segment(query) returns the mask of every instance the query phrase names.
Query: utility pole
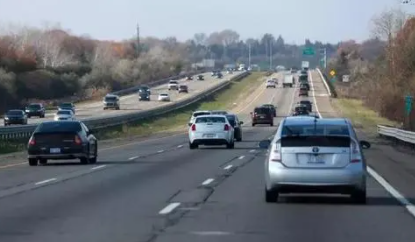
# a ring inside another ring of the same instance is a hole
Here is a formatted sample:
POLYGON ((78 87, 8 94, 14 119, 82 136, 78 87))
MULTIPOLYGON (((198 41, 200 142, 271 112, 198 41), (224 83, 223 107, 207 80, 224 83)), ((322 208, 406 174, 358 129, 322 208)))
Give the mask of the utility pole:
POLYGON ((269 44, 270 48, 270 70, 271 72, 273 68, 272 67, 272 61, 273 57, 272 59, 273 55, 273 52, 272 54, 273 50, 273 45, 271 41, 270 42, 269 44))
POLYGON ((140 34, 139 24, 137 24, 136 31, 136 54, 137 58, 140 56, 141 52, 140 34))
POLYGON ((249 42, 248 47, 248 68, 252 67, 251 66, 251 45, 249 42))
POLYGON ((327 67, 327 50, 326 48, 322 48, 321 50, 320 48, 320 54, 324 56, 320 59, 320 64, 325 70, 327 67))

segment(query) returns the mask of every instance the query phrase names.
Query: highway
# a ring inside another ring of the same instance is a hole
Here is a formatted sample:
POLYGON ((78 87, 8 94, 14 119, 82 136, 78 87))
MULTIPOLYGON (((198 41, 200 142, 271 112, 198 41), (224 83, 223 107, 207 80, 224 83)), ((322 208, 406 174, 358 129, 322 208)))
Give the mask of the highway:
MULTIPOLYGON (((179 93, 173 90, 168 91, 168 85, 166 84, 161 85, 151 88, 151 92, 150 101, 139 101, 137 93, 120 97, 120 102, 121 110, 103 110, 103 105, 102 101, 81 103, 76 106, 76 117, 81 120, 92 117, 104 117, 109 115, 130 113, 154 108, 168 104, 168 102, 161 102, 157 100, 159 93, 170 93, 171 102, 178 101, 188 97, 196 95, 201 92, 227 80, 241 73, 236 71, 232 74, 223 73, 223 78, 219 79, 212 77, 210 73, 202 73, 205 77, 205 81, 200 81, 196 79, 189 81, 182 79, 178 83, 188 85, 189 93, 179 93)), ((49 120, 53 120, 55 112, 48 112, 45 118, 32 117, 28 120, 28 124, 34 124, 49 120)), ((0 123, 2 127, 5 123, 0 123)))
MULTIPOLYGON (((294 104, 299 100, 296 88, 265 89, 265 83, 248 96, 240 109, 240 117, 244 122, 243 141, 235 144, 235 149, 230 150, 223 147, 189 150, 187 135, 182 134, 127 143, 101 149, 98 163, 94 165, 80 165, 76 163, 57 163, 36 167, 17 164, 23 160, 12 161, 17 165, 0 167, 0 241, 11 242, 122 242, 189 242, 200 241, 233 242, 272 241, 295 242, 348 242, 352 241, 401 242, 412 242, 415 237, 415 221, 410 212, 388 193, 389 188, 372 178, 367 181, 368 205, 352 205, 347 198, 330 196, 314 197, 286 197, 279 204, 266 204, 264 200, 264 184, 263 165, 265 151, 257 148, 258 141, 272 137, 277 126, 258 125, 251 128, 249 114, 255 106, 265 103, 272 103, 277 106, 277 121, 291 112, 294 104)), ((332 109, 321 79, 314 71, 309 99, 315 103, 313 109, 334 117, 337 113, 332 109)), ((375 143, 372 150, 367 152, 367 158, 370 165, 385 161, 380 156, 379 145, 375 143)), ((396 170, 393 164, 389 163, 389 170, 396 170)), ((386 171, 383 175, 389 176, 392 171, 386 171)))

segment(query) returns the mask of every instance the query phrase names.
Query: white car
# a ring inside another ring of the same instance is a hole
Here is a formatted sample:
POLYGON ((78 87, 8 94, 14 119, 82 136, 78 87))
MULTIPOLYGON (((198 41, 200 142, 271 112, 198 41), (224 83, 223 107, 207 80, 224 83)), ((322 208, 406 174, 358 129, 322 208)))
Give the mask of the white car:
POLYGON ((266 88, 276 88, 276 83, 272 80, 267 80, 266 84, 266 88))
POLYGON ((169 80, 168 86, 168 90, 178 90, 178 85, 179 87, 178 81, 171 80, 170 82, 169 80))
POLYGON ((193 112, 193 113, 188 124, 189 126, 194 123, 194 122, 196 118, 196 117, 204 115, 210 115, 211 113, 211 111, 205 110, 199 110, 201 111, 197 111, 193 112))
POLYGON ((74 113, 70 110, 60 110, 55 114, 54 119, 55 121, 70 120, 76 120, 74 113))
POLYGON ((206 146, 215 145, 225 145, 229 149, 234 149, 234 130, 232 126, 225 115, 204 115, 196 117, 194 122, 189 128, 188 134, 189 136, 189 149, 195 149, 199 147, 199 145, 208 145, 206 146))
POLYGON ((166 102, 170 101, 170 97, 169 94, 165 93, 161 93, 160 95, 159 93, 158 100, 159 101, 168 101, 166 102))

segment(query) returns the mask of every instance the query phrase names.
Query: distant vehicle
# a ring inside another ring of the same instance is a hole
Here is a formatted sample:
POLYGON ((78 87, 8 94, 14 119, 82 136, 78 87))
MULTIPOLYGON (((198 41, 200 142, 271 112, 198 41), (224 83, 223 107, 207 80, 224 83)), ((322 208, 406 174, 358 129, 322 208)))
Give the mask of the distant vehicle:
POLYGON ((75 112, 75 105, 73 103, 67 102, 65 103, 61 103, 58 107, 59 112, 61 110, 71 110, 75 115, 76 110, 75 112))
POLYGON ((39 164, 46 164, 48 160, 57 160, 80 159, 82 164, 95 163, 97 162, 98 152, 98 141, 86 125, 79 121, 48 121, 39 124, 29 139, 27 150, 28 156, 28 162, 30 166, 36 166, 39 164))
POLYGON ((74 113, 73 114, 72 110, 66 110, 62 109, 64 110, 58 110, 54 117, 54 121, 71 120, 76 120, 74 113))
POLYGON ((275 117, 277 116, 276 111, 276 107, 272 104, 264 104, 260 107, 265 107, 271 109, 272 112, 274 117, 275 117))
POLYGON ((186 85, 179 85, 178 92, 179 93, 188 93, 188 86, 186 85))
POLYGON ((223 77, 223 74, 220 72, 218 72, 216 76, 219 80, 220 79, 223 77))
POLYGON ((204 80, 204 76, 202 75, 198 75, 198 80, 204 80))
POLYGON ((272 79, 276 85, 277 83, 278 85, 278 79, 276 78, 272 78, 272 79))
POLYGON ((306 74, 300 74, 298 78, 299 82, 302 83, 308 83, 308 75, 306 74))
POLYGON ((268 80, 267 80, 266 84, 266 88, 276 88, 277 87, 274 81, 270 79, 268 80))
POLYGON ((28 119, 26 114, 23 110, 19 110, 15 109, 17 110, 9 110, 4 116, 4 126, 12 125, 17 124, 25 125, 28 124, 28 119))
POLYGON ((187 75, 186 80, 193 80, 193 77, 192 76, 188 76, 187 75))
POLYGON ((307 89, 309 92, 310 88, 310 85, 307 83, 304 82, 300 84, 300 89, 303 88, 307 89))
POLYGON ((234 114, 227 114, 226 116, 230 124, 234 129, 234 136, 236 141, 242 141, 242 126, 243 122, 241 121, 239 121, 238 116, 234 114))
POLYGON ((265 202, 269 203, 278 202, 279 194, 292 193, 330 193, 349 194, 354 203, 361 204, 366 204, 367 165, 363 150, 370 148, 371 144, 366 141, 359 141, 355 131, 350 121, 343 118, 325 118, 321 119, 307 118, 287 117, 281 123, 278 128, 273 140, 264 140, 259 143, 260 148, 271 150, 265 161, 265 202))
POLYGON ((302 61, 302 62, 301 66, 302 70, 306 70, 306 72, 309 68, 309 61, 302 61))
POLYGON ((272 110, 270 108, 266 107, 256 107, 254 110, 254 112, 251 112, 252 126, 254 126, 257 124, 268 124, 271 126, 273 126, 274 122, 274 114, 272 110))
POLYGON ((196 149, 200 145, 225 145, 229 149, 234 149, 234 130, 225 115, 204 115, 196 117, 195 121, 189 128, 189 149, 196 149))
POLYGON ((119 96, 111 94, 107 94, 103 99, 103 103, 104 107, 103 108, 104 110, 111 109, 120 110, 120 101, 119 96))
POLYGON ((170 82, 169 80, 168 86, 168 90, 178 90, 178 81, 172 80, 170 82))
POLYGON ((311 113, 308 111, 308 107, 305 105, 299 104, 295 106, 292 116, 307 115, 307 116, 311 113))
POLYGON ((312 112, 312 102, 308 100, 302 100, 297 103, 297 104, 306 106, 306 107, 309 112, 312 112))
POLYGON ((151 90, 149 86, 140 86, 138 90, 138 95, 139 95, 143 93, 150 95, 151 95, 151 90))
POLYGON ((309 96, 308 93, 308 89, 304 87, 301 87, 299 90, 299 96, 309 96))
POLYGON ((212 110, 211 113, 213 115, 226 115, 229 113, 227 111, 223 110, 212 110))
POLYGON ((294 76, 290 74, 291 75, 285 75, 284 77, 283 84, 283 88, 288 87, 293 87, 294 83, 294 76))
POLYGON ((142 91, 144 92, 140 92, 139 91, 138 96, 139 101, 149 101, 151 100, 151 96, 148 92, 142 91))
POLYGON ((193 113, 190 120, 188 124, 189 126, 194 123, 194 119, 195 121, 196 117, 206 115, 210 115, 211 113, 211 111, 201 110, 199 111, 197 111, 193 112, 193 113))
POLYGON ((300 75, 308 75, 308 71, 306 70, 301 70, 300 73, 300 75))
POLYGON ((25 108, 25 112, 28 118, 30 118, 34 116, 36 117, 43 118, 45 117, 45 107, 40 103, 31 103, 25 108))
POLYGON ((227 74, 233 74, 233 70, 232 69, 228 69, 227 72, 227 74))
POLYGON ((158 100, 159 101, 164 101, 168 102, 171 101, 170 98, 169 94, 165 93, 161 93, 160 95, 159 93, 158 100))

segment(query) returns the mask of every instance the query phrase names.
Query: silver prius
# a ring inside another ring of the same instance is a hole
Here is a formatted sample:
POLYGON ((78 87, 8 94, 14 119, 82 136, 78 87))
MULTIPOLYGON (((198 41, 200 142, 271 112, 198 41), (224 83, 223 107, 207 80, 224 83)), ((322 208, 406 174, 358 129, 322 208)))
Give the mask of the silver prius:
POLYGON ((328 193, 349 194, 354 202, 362 204, 366 203, 366 163, 362 150, 370 147, 370 143, 366 141, 359 141, 350 120, 342 118, 308 118, 288 117, 282 120, 272 141, 268 140, 261 141, 259 146, 268 150, 265 166, 265 202, 277 202, 279 193, 328 193))

